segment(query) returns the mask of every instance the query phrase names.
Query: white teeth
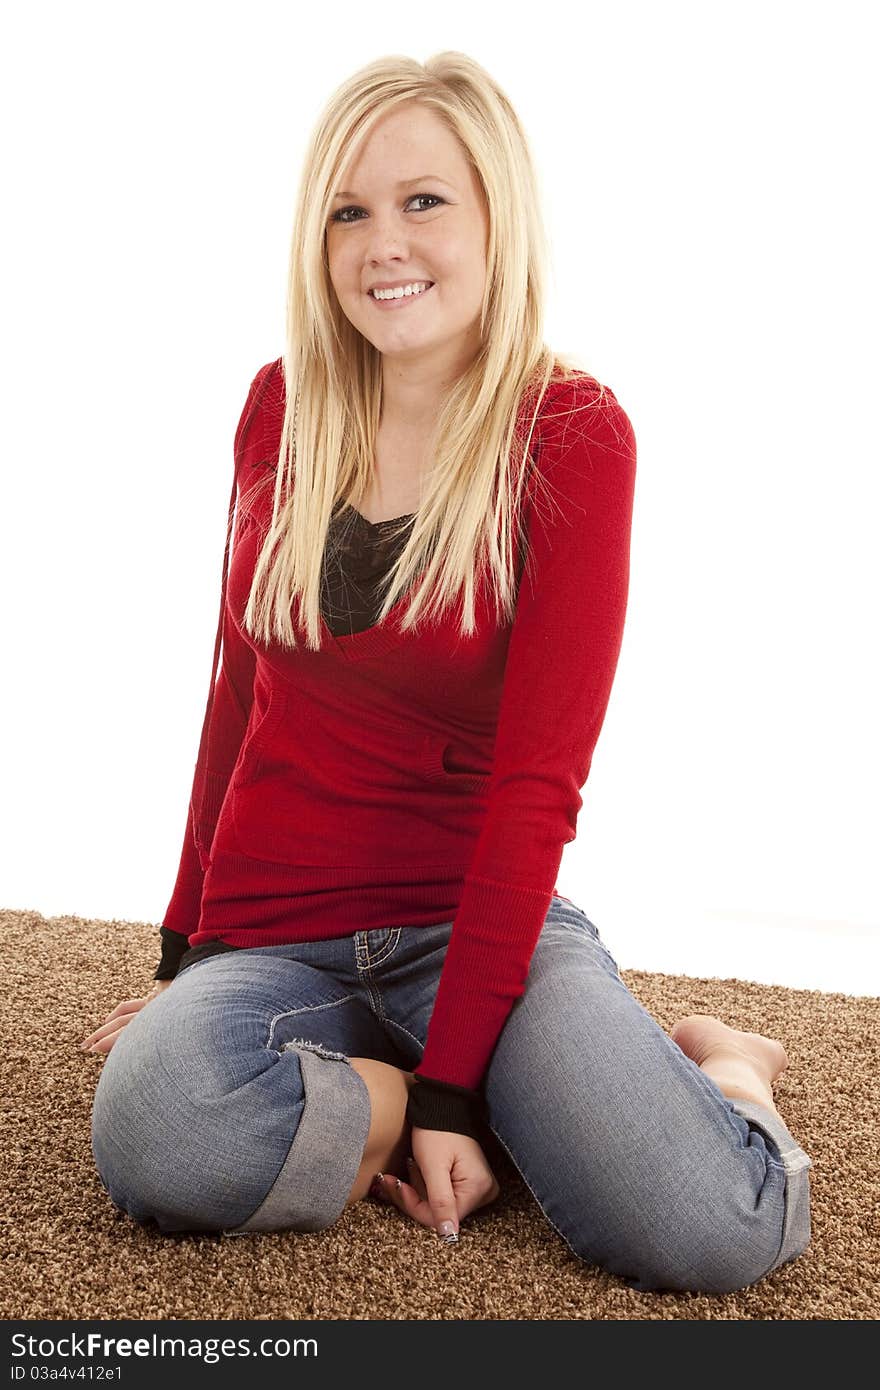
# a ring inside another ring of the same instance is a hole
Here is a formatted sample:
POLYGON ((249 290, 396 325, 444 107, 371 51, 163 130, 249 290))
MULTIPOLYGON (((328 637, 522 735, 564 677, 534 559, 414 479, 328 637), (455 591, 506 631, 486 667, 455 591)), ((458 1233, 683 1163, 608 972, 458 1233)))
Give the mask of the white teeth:
POLYGON ((430 282, 414 282, 408 285, 396 287, 388 290, 374 290, 370 292, 374 298, 382 300, 387 299, 407 297, 424 292, 430 286, 430 282))

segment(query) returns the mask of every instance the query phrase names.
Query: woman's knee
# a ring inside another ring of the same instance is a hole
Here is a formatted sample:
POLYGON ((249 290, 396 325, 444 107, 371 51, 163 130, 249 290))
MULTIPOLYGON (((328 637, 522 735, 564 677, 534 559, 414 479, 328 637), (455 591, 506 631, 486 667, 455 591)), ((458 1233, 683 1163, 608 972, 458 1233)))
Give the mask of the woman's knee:
MULTIPOLYGON (((760 1281, 780 1262, 785 1218, 784 1179, 780 1170, 770 1191, 763 1192, 759 1201, 732 1188, 717 1193, 716 1199, 689 1204, 686 1199, 670 1205, 667 1194, 658 1193, 655 1200, 644 1200, 625 1219, 618 1208, 613 1223, 584 1223, 579 1229, 573 1250, 585 1262, 602 1266, 622 1279, 636 1291, 685 1291, 710 1294, 725 1294, 744 1289, 760 1281)), ((784 1258, 793 1258, 801 1249, 791 1249, 784 1258)))
POLYGON ((742 1290, 760 1281, 772 1267, 772 1261, 768 1263, 762 1251, 737 1250, 731 1246, 723 1253, 676 1249, 660 1252, 634 1251, 629 1258, 617 1259, 607 1267, 635 1291, 644 1292, 674 1291, 721 1295, 742 1290))
MULTIPOLYGON (((164 1232, 203 1230, 235 1232, 278 1229, 321 1230, 338 1218, 351 1186, 338 1201, 352 1158, 334 1165, 335 1144, 365 1134, 369 1124, 369 1101, 365 1087, 344 1056, 303 1040, 226 1059, 180 1056, 173 1014, 155 1013, 151 1028, 121 1034, 104 1063, 95 1096, 92 1115, 92 1151, 101 1182, 114 1204, 141 1224, 155 1223, 164 1232)), ((354 1181, 363 1143, 350 1178, 354 1181)))
MULTIPOLYGON (((252 1183, 261 1181, 265 1134, 252 1110, 261 1075, 278 1057, 265 1049, 256 1066, 226 1052, 208 1028, 199 1028, 197 1008, 185 1018, 174 995, 176 986, 151 1003, 123 1030, 104 1062, 94 1097, 91 1126, 92 1151, 101 1181, 115 1205, 143 1224, 154 1220, 163 1230, 210 1229, 244 1220, 261 1196, 252 1183)), ((295 1130, 298 1099, 294 1082, 295 1065, 290 1058, 290 1136, 295 1130)))
POLYGON ((621 1241, 611 1251, 591 1244, 570 1248, 586 1264, 602 1268, 621 1279, 633 1290, 641 1292, 683 1291, 711 1294, 726 1294, 748 1287, 763 1278, 773 1266, 772 1258, 768 1259, 764 1247, 742 1248, 731 1242, 723 1249, 688 1246, 679 1240, 663 1246, 647 1241, 634 1247, 621 1241))

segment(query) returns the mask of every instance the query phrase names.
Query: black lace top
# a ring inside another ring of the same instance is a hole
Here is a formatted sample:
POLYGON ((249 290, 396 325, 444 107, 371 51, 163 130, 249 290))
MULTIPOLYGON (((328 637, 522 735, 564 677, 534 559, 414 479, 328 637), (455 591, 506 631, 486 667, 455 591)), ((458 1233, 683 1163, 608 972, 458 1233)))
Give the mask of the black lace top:
POLYGON ((370 523, 352 506, 344 506, 331 520, 324 560, 321 607, 324 618, 334 636, 349 635, 363 631, 375 625, 384 600, 385 580, 399 557, 408 539, 415 513, 370 523))

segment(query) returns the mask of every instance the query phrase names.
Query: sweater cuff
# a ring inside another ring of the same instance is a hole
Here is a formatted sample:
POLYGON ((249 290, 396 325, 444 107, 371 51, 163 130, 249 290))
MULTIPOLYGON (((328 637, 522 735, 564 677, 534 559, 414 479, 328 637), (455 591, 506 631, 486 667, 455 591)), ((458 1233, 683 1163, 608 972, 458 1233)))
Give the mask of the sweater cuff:
POLYGON ((481 1143, 485 1141, 488 1125, 488 1113, 485 1099, 479 1091, 423 1077, 415 1073, 415 1083, 409 1092, 405 1118, 410 1126, 465 1135, 481 1143))
POLYGON ((160 927, 161 949, 161 958, 157 969, 153 977, 154 980, 167 980, 175 978, 178 972, 181 958, 188 949, 188 937, 168 928, 163 923, 160 927))

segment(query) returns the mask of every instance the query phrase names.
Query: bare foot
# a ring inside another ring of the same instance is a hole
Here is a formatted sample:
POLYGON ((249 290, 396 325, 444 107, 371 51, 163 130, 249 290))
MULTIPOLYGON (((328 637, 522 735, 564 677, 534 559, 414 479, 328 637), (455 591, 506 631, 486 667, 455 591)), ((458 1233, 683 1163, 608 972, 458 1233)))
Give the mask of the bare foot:
POLYGON ((715 1016, 696 1014, 680 1019, 670 1031, 670 1038, 715 1081, 724 1095, 733 1098, 753 1099, 775 1111, 771 1083, 779 1077, 788 1064, 788 1057, 781 1042, 757 1033, 733 1029, 715 1016))

